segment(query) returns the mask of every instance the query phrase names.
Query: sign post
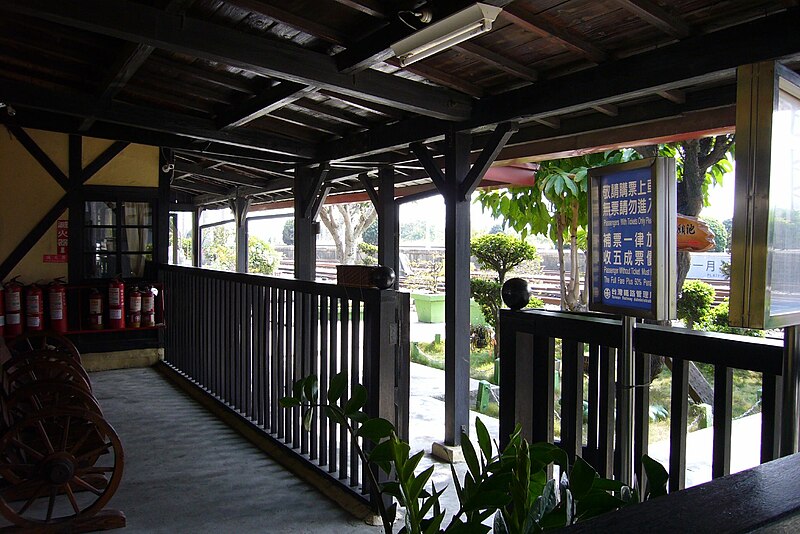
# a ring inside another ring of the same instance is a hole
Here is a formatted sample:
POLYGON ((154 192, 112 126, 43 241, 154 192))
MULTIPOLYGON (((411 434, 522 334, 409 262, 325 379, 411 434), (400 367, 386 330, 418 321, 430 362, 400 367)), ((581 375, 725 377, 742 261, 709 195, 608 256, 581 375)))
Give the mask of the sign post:
POLYGON ((637 319, 669 320, 675 317, 675 284, 677 268, 677 231, 675 161, 667 158, 650 158, 590 170, 589 204, 589 282, 590 288, 589 309, 623 315, 623 337, 618 359, 617 394, 620 435, 617 442, 621 455, 621 480, 628 485, 633 485, 634 471, 633 444, 634 438, 634 378, 633 333, 637 319))

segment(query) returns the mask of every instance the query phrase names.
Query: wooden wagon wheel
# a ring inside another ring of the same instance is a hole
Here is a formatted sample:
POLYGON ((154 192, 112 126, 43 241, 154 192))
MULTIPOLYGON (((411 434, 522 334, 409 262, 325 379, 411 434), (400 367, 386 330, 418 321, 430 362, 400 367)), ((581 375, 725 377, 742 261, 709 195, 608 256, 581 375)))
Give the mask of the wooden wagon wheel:
POLYGON ((17 388, 8 396, 5 402, 6 413, 9 417, 8 423, 9 427, 15 422, 35 412, 51 408, 88 410, 102 416, 102 411, 95 398, 83 388, 74 384, 52 380, 41 380, 17 388))
POLYGON ((12 355, 16 355, 45 350, 64 352, 70 354, 77 362, 81 362, 80 354, 74 344, 67 338, 61 334, 53 331, 33 331, 26 332, 9 342, 8 347, 12 355))
POLYGON ((77 361, 62 353, 47 351, 41 351, 22 354, 14 357, 3 365, 4 377, 4 385, 8 394, 15 389, 29 383, 41 380, 48 380, 68 382, 83 388, 88 392, 92 391, 90 379, 84 368, 77 361))
POLYGON ((114 494, 121 480, 124 464, 124 454, 120 440, 111 426, 99 415, 87 410, 61 409, 46 409, 16 423, 0 438, 0 468, 12 472, 16 481, 8 484, 0 490, 0 514, 17 526, 31 528, 46 525, 56 525, 90 517, 100 511, 114 494))

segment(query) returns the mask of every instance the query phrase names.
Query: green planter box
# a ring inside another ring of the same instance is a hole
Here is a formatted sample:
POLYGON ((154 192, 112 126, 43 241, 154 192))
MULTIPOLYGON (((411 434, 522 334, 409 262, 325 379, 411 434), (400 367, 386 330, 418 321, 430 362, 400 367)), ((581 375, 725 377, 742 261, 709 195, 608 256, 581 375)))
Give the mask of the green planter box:
POLYGON ((470 301, 470 325, 488 325, 484 315, 479 304, 475 300, 471 298, 470 301))
POLYGON ((440 293, 434 294, 411 294, 411 297, 414 301, 419 322, 428 323, 440 323, 444 322, 445 294, 440 293))

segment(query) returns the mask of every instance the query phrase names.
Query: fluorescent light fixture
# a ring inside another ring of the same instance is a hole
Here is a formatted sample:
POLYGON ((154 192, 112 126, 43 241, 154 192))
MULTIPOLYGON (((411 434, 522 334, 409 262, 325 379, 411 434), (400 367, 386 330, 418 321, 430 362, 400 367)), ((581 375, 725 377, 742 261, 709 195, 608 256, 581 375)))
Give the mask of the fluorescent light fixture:
POLYGON ((443 19, 393 44, 391 48, 400 61, 401 66, 406 66, 437 53, 482 33, 490 31, 493 23, 502 10, 501 8, 481 3, 477 3, 469 7, 443 19))

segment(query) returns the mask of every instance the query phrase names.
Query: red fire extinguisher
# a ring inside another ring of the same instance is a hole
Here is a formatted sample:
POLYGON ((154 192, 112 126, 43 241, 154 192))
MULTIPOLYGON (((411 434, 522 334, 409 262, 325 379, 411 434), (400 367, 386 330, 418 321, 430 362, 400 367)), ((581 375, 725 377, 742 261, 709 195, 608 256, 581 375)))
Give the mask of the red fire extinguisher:
POLYGON ((125 305, 124 284, 120 278, 115 278, 109 283, 108 297, 109 319, 109 327, 113 329, 120 329, 125 328, 125 305))
POLYGON ((138 328, 141 326, 142 314, 142 294, 138 288, 133 288, 129 295, 129 324, 131 328, 138 328))
POLYGON ((98 330, 103 328, 103 298, 98 289, 93 288, 89 296, 89 328, 98 330))
POLYGON ((59 277, 54 280, 49 286, 48 290, 49 312, 50 328, 54 331, 62 333, 67 331, 67 314, 66 291, 66 286, 63 278, 59 277))
POLYGON ((32 284, 28 289, 26 293, 26 313, 27 319, 26 321, 27 329, 33 331, 39 331, 44 329, 43 320, 44 311, 43 294, 41 287, 36 284, 32 284))
POLYGON ((5 298, 4 289, 2 285, 0 285, 0 337, 4 336, 5 316, 5 298))
POLYGON ((10 338, 14 338, 22 333, 22 300, 21 295, 23 284, 17 281, 18 276, 11 279, 5 286, 5 309, 6 325, 4 331, 5 337, 10 338))
POLYGON ((155 296, 152 288, 146 287, 142 292, 142 327, 151 327, 155 326, 155 296))

